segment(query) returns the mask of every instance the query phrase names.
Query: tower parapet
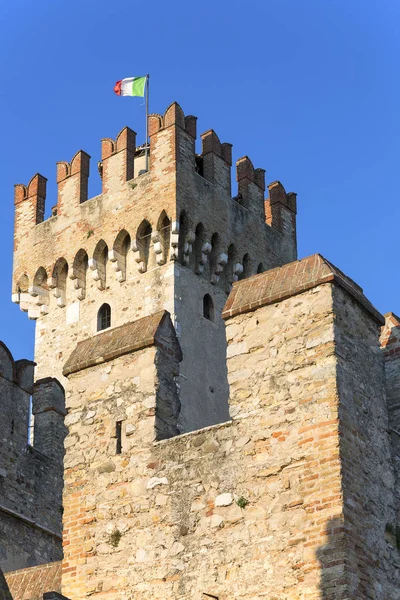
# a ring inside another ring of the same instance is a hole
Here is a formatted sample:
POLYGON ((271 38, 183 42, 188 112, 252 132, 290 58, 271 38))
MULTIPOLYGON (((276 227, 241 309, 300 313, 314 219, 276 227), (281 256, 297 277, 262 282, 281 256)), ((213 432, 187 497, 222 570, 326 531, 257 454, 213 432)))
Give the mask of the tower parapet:
POLYGON ((65 210, 68 216, 68 210, 88 200, 88 184, 90 160, 90 156, 81 149, 75 154, 70 163, 63 161, 57 163, 57 180, 58 190, 57 215, 62 215, 65 210))

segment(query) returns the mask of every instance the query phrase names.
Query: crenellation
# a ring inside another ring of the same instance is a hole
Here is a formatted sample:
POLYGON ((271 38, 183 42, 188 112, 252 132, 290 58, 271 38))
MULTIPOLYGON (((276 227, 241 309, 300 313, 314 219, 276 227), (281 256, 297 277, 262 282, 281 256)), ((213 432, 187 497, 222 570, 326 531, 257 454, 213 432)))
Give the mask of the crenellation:
POLYGON ((238 194, 237 201, 253 213, 259 218, 264 218, 264 202, 265 180, 265 171, 259 168, 255 169, 250 159, 246 156, 238 159, 236 163, 236 179, 238 183, 238 194))
POLYGON ((66 162, 57 162, 57 178, 56 178, 58 189, 57 212, 57 217, 65 214, 67 217, 79 205, 88 200, 88 184, 90 161, 90 156, 81 149, 75 154, 70 163, 66 162))
POLYGON ((296 244, 296 219, 297 207, 296 194, 292 192, 286 193, 285 189, 278 180, 268 185, 269 196, 265 201, 265 207, 266 223, 291 238, 296 244))
POLYGON ((201 135, 202 145, 202 151, 201 155, 202 163, 202 174, 204 178, 216 185, 218 185, 231 195, 231 172, 230 168, 232 163, 231 150, 231 144, 224 143, 224 149, 215 131, 209 130, 201 135))
POLYGON ((14 190, 15 219, 14 234, 14 250, 18 249, 19 240, 29 232, 32 227, 42 222, 44 219, 47 179, 38 173, 32 177, 27 187, 22 184, 16 184, 14 190))
POLYGON ((136 133, 128 127, 124 127, 117 136, 115 141, 109 138, 105 138, 101 140, 102 171, 102 194, 114 193, 120 189, 121 185, 132 179, 136 176, 135 169, 136 133))

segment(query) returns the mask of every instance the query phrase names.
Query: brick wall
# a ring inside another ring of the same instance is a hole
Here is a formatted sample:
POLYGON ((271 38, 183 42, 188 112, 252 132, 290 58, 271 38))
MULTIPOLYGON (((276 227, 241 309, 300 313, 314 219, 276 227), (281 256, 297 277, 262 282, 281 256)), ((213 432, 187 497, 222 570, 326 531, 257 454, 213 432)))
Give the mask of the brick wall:
POLYGON ((6 577, 13 600, 43 600, 43 594, 51 591, 61 593, 61 562, 53 562, 29 568, 7 573, 6 577))
POLYGON ((12 598, 5 578, 1 569, 0 570, 0 600, 12 600, 12 598))

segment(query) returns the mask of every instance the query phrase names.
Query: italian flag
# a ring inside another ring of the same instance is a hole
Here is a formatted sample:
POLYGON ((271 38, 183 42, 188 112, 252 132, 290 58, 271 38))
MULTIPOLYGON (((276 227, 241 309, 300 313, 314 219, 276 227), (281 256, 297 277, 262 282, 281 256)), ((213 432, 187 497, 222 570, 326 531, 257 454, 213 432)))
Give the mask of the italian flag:
POLYGON ((114 91, 117 95, 122 96, 139 96, 144 97, 144 93, 145 85, 147 77, 145 76, 143 77, 136 77, 126 78, 116 82, 114 87, 114 91))

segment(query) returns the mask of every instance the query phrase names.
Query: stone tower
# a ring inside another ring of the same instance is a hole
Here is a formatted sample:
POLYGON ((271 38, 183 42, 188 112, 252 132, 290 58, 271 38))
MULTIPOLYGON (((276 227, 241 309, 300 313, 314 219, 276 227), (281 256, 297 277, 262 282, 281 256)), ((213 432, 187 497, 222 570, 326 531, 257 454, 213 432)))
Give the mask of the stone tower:
POLYGON ((136 147, 136 133, 126 127, 113 139, 102 139, 102 158, 99 169, 102 180, 102 194, 88 199, 89 156, 83 151, 77 152, 70 162, 57 162, 58 198, 51 217, 44 221, 46 178, 37 173, 27 185, 15 186, 15 236, 13 282, 13 300, 36 321, 35 354, 38 378, 55 377, 69 390, 61 369, 78 342, 93 336, 106 327, 115 328, 166 308, 171 316, 184 355, 176 379, 180 401, 179 429, 182 433, 229 419, 225 331, 221 313, 233 282, 296 259, 296 195, 286 193, 279 181, 269 185, 269 198, 265 200, 264 169, 255 169, 247 155, 236 162, 237 194, 231 197, 231 144, 220 142, 216 133, 210 130, 201 135, 202 153, 195 153, 196 117, 186 116, 175 102, 161 115, 149 115, 150 169, 144 172, 144 147, 136 147))

